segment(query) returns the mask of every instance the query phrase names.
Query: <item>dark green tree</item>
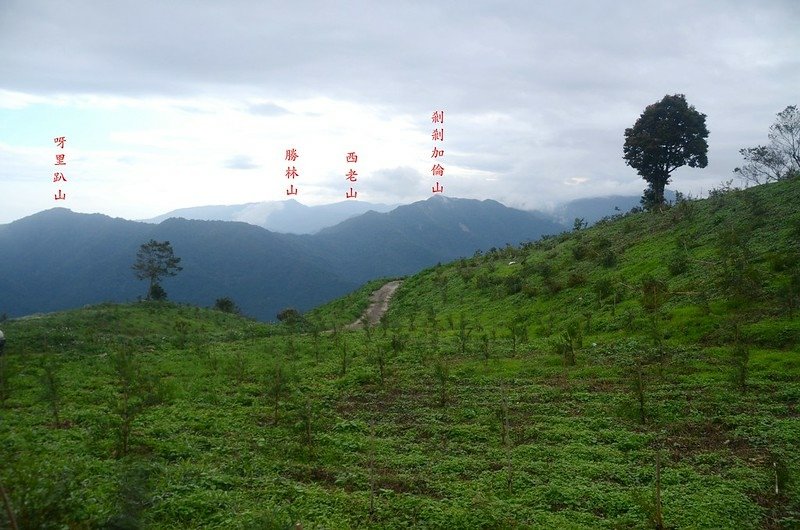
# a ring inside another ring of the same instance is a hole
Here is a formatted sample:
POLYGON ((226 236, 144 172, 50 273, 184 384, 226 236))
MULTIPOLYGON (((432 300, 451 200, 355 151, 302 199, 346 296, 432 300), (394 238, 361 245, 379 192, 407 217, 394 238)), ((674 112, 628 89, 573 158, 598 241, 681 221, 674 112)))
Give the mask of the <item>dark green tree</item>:
POLYGON ((166 299, 166 293, 160 284, 162 277, 175 276, 183 268, 178 265, 181 259, 174 256, 173 248, 168 241, 160 242, 151 239, 149 242, 142 244, 137 252, 136 262, 132 266, 138 280, 149 280, 147 300, 161 300, 166 299))
POLYGON ((634 168, 649 185, 650 195, 646 190, 645 197, 656 206, 664 204, 664 188, 669 183, 670 175, 674 170, 685 165, 702 168, 707 166, 708 132, 705 122, 706 115, 697 111, 693 106, 689 106, 683 94, 667 95, 660 101, 647 106, 633 127, 625 129, 624 157, 626 164, 634 168))
POLYGON ((285 308, 279 312, 276 316, 279 321, 287 324, 292 328, 302 322, 303 318, 300 312, 293 308, 285 308))
POLYGON ((229 297, 217 298, 213 308, 226 313, 237 314, 237 315, 241 314, 241 310, 233 300, 229 297))

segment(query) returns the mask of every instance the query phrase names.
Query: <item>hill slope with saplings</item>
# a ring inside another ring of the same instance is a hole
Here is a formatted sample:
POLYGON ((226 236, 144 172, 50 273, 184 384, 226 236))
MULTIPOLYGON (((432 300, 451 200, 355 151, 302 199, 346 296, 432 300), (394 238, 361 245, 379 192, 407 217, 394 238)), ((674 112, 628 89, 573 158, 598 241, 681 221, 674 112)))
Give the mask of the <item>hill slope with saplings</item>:
POLYGON ((12 513, 19 528, 101 527, 308 528, 797 528, 800 523, 800 321, 800 180, 791 180, 744 190, 719 189, 704 201, 681 201, 662 212, 631 214, 572 232, 430 268, 404 280, 378 328, 343 331, 366 307, 380 280, 303 315, 286 313, 281 324, 267 325, 212 310, 158 303, 101 306, 3 323, 8 341, 0 379, 0 476, 10 509, 0 512, 0 526, 7 527, 12 513))

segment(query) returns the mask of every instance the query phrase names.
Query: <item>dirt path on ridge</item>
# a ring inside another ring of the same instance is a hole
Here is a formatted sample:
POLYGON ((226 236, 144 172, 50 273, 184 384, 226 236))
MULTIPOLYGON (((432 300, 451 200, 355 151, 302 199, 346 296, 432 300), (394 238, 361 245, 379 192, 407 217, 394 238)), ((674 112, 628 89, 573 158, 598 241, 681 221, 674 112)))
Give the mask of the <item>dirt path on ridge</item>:
POLYGON ((365 311, 361 318, 343 328, 347 330, 352 330, 363 329, 365 320, 370 327, 377 325, 388 309, 390 300, 394 293, 403 281, 396 280, 385 284, 371 294, 369 306, 365 311))

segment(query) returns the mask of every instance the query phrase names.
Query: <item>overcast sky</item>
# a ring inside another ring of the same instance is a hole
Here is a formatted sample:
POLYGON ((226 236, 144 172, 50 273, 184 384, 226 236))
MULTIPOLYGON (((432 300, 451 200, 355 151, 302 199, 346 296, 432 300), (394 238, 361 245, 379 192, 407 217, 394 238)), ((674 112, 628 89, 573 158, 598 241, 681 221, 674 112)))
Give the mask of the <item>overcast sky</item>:
POLYGON ((678 169, 671 187, 698 195, 733 176, 741 148, 765 143, 776 113, 800 100, 800 1, 568 1, 306 2, 227 0, 116 1, 112 0, 0 0, 0 224, 55 206, 135 219, 150 217, 180 207, 286 199, 289 184, 300 190, 295 198, 308 205, 342 201, 351 185, 366 202, 400 203, 427 198, 438 180, 448 196, 497 200, 516 207, 542 208, 576 197, 640 193, 646 184, 622 159, 623 134, 647 106, 668 94, 682 93, 708 119, 710 164, 704 169, 678 169), (445 111, 444 142, 433 142, 431 115, 436 109, 445 111), (295 148, 300 156, 294 163, 284 160, 288 148, 295 148), (292 182, 285 177, 288 164, 300 173, 292 182), (445 167, 442 178, 431 174, 434 162, 445 167), (54 167, 56 154, 64 154, 66 166, 54 167), (56 136, 67 137, 63 150, 52 142, 56 136), (358 172, 356 183, 345 179, 350 168, 358 172), (67 182, 52 182, 56 171, 63 172, 67 182), (359 155, 356 164, 346 162, 348 151, 359 155), (445 156, 431 159, 434 144, 445 156), (53 199, 60 188, 67 199, 53 199))

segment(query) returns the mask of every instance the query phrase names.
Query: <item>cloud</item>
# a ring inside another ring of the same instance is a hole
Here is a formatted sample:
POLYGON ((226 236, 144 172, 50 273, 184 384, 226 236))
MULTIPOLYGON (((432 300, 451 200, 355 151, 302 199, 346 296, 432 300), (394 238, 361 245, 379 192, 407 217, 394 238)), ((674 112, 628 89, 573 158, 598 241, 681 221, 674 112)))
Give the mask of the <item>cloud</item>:
POLYGON ((238 155, 231 157, 224 161, 224 167, 230 169, 246 170, 255 169, 261 167, 257 164, 255 164, 249 156, 241 155, 238 155))
MULTIPOLYGON (((742 163, 737 149, 762 143, 777 111, 797 102, 800 4, 789 1, 719 3, 690 1, 623 3, 571 0, 555 3, 517 1, 460 3, 455 0, 391 2, 351 1, 347 10, 326 1, 258 2, 250 0, 145 2, 135 6, 116 2, 73 3, 68 6, 56 0, 3 0, 0 4, 0 142, 8 146, 0 172, 0 182, 24 175, 37 179, 49 146, 39 142, 62 130, 76 139, 72 147, 91 154, 79 171, 105 180, 110 190, 126 175, 146 175, 161 187, 167 210, 221 199, 229 203, 279 199, 282 150, 292 144, 303 150, 303 201, 318 203, 342 200, 342 151, 359 150, 365 201, 371 192, 387 202, 429 197, 430 112, 446 109, 445 159, 448 194, 535 204, 599 193, 640 193, 645 183, 622 160, 623 133, 647 106, 667 94, 681 93, 709 118, 709 168, 675 172, 674 187, 695 192, 731 178, 731 170, 742 163), (263 169, 231 175, 227 169, 263 169), (114 163, 110 151, 131 163, 114 163), (198 182, 191 195, 184 192, 189 182, 198 182), (237 178, 235 187, 219 183, 237 178), (58 35, 56 43, 40 35, 58 35), (21 155, 43 149, 45 155, 21 155), (569 178, 589 179, 578 185, 569 178)), ((124 203, 110 197, 94 202, 120 213, 152 206, 147 189, 130 185, 124 203)), ((25 205, 40 202, 21 193, 0 194, 0 223, 25 205)), ((125 215, 142 219, 152 212, 136 211, 125 215)), ((94 188, 70 196, 87 197, 94 188)))
POLYGON ((291 113, 286 109, 273 103, 266 102, 264 103, 260 103, 249 105, 248 112, 259 115, 268 116, 279 116, 291 113))

